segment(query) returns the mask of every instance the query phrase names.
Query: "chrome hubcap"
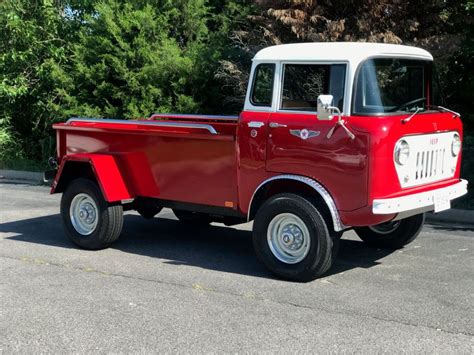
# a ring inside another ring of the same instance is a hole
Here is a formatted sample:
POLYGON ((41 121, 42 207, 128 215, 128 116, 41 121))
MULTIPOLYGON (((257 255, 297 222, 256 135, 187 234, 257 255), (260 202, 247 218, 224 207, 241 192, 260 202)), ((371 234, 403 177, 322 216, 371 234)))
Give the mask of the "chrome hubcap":
POLYGON ((267 241, 271 251, 276 258, 282 262, 288 264, 295 264, 303 260, 308 254, 310 247, 310 236, 308 228, 302 220, 296 215, 289 213, 283 213, 274 217, 269 224, 267 231, 267 241))
POLYGON ((85 236, 89 235, 94 232, 97 226, 98 220, 98 208, 94 200, 89 195, 84 193, 80 193, 74 197, 71 203, 70 208, 70 219, 73 226, 76 231, 80 234, 85 236))

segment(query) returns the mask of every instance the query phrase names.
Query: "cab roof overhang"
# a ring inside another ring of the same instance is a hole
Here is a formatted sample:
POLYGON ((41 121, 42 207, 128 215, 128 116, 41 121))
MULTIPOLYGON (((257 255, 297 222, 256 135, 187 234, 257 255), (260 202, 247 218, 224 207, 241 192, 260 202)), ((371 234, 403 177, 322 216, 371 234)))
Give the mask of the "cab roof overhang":
POLYGON ((254 61, 330 61, 340 61, 359 62, 370 57, 406 57, 433 61, 433 56, 427 51, 420 48, 402 45, 377 43, 357 42, 312 42, 310 43, 301 43, 277 45, 265 48, 259 51, 253 58, 254 61))

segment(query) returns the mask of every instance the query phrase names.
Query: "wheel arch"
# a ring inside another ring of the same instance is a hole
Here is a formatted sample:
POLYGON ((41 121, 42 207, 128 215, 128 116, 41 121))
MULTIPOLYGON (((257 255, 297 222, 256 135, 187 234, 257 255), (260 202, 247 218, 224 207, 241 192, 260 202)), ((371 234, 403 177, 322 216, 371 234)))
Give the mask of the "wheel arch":
POLYGON ((51 193, 59 193, 63 192, 71 181, 80 177, 86 178, 92 180, 97 183, 104 197, 107 202, 115 202, 119 201, 130 200, 134 198, 133 194, 129 191, 115 159, 112 155, 98 154, 92 154, 88 155, 71 155, 67 156, 62 160, 60 168, 56 176, 52 186, 51 193))
POLYGON ((330 218, 335 232, 341 231, 347 228, 342 222, 337 208, 333 198, 325 187, 315 180, 304 176, 286 174, 272 177, 262 182, 254 192, 249 204, 247 220, 249 221, 253 220, 258 210, 267 199, 281 192, 293 192, 297 194, 305 196, 309 193, 311 196, 315 197, 318 204, 325 209, 324 213, 326 218, 330 218))
POLYGON ((60 193, 64 192, 67 186, 75 179, 81 177, 86 178, 93 181, 97 183, 97 179, 95 174, 90 163, 86 161, 72 160, 67 160, 69 161, 64 161, 55 177, 52 187, 51 193, 60 193))

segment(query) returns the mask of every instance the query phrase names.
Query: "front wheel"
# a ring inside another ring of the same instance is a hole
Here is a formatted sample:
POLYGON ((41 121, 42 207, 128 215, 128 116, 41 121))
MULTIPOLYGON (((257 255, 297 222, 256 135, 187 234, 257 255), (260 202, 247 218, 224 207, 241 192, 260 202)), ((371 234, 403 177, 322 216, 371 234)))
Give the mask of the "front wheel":
POLYGON ((253 225, 253 243, 258 258, 275 274, 283 278, 296 281, 304 282, 313 280, 325 273, 331 266, 335 257, 336 245, 338 241, 334 239, 324 219, 312 201, 298 195, 284 193, 275 196, 266 201, 258 211, 253 225))
POLYGON ((93 250, 106 248, 118 238, 121 232, 123 224, 123 210, 121 205, 110 205, 105 201, 97 184, 90 180, 82 178, 78 178, 70 183, 63 194, 61 201, 61 214, 63 223, 66 233, 70 240, 80 247, 93 250))
POLYGON ((358 236, 365 242, 370 245, 387 249, 399 249, 412 242, 420 233, 423 227, 425 219, 425 214, 420 214, 397 221, 383 223, 375 226, 361 227, 354 228, 358 236))

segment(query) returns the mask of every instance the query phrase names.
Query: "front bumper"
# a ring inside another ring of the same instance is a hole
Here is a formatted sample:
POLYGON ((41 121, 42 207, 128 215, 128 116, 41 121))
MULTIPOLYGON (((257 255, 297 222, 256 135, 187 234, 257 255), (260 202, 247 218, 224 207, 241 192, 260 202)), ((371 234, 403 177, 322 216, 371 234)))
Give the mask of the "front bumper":
POLYGON ((444 198, 450 201, 467 193, 467 188, 468 182, 465 180, 460 180, 458 183, 445 187, 433 190, 395 198, 383 199, 374 199, 373 203, 372 212, 379 215, 400 213, 409 211, 422 209, 427 210, 435 210, 435 201, 440 198, 444 198))

